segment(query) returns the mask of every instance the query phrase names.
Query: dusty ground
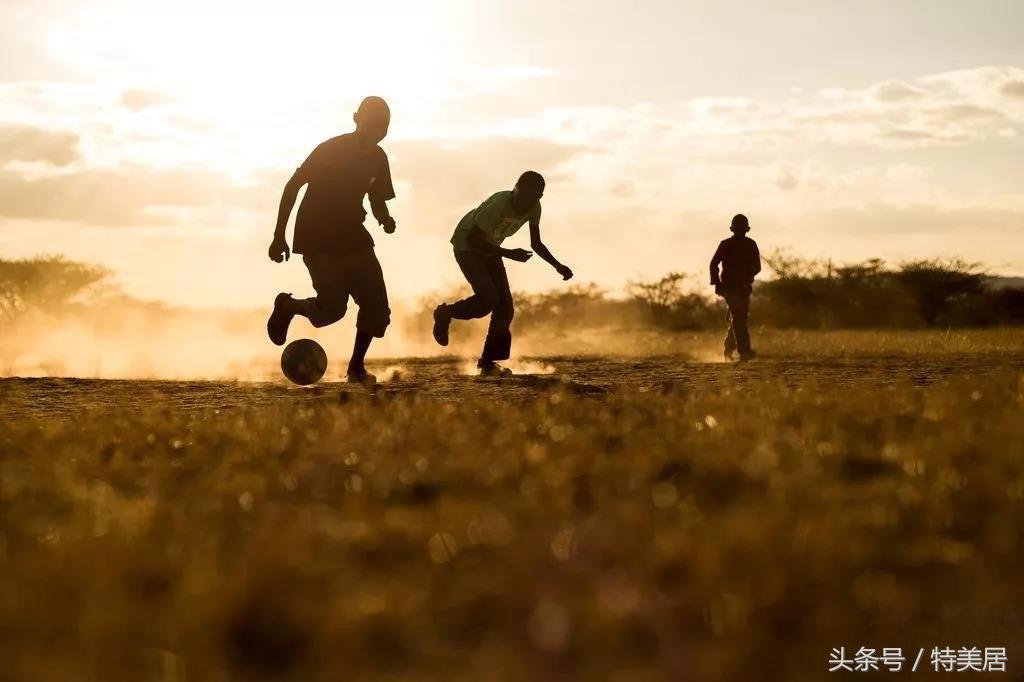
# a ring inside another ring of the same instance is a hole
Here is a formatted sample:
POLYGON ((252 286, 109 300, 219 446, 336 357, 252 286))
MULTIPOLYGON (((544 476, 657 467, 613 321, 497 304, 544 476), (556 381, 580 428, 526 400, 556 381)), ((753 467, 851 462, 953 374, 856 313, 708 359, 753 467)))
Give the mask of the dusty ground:
POLYGON ((1009 679, 1020 679, 1024 636, 1024 539, 1024 347, 1021 336, 1003 334, 996 345, 971 341, 938 347, 904 339, 871 354, 869 336, 840 348, 816 342, 817 353, 775 353, 747 365, 698 362, 688 356, 535 358, 517 365, 535 373, 499 380, 469 377, 460 359, 395 360, 373 367, 387 380, 372 391, 335 382, 301 389, 278 382, 113 381, 74 379, 0 379, 0 679, 133 681, 407 679, 825 680, 831 647, 902 647, 911 658, 922 647, 1007 647, 1009 679))
POLYGON ((760 385, 810 386, 825 393, 856 388, 870 389, 903 384, 925 386, 950 377, 978 378, 1024 371, 1024 350, 1017 352, 970 352, 920 355, 905 353, 806 359, 787 356, 761 358, 748 364, 695 361, 687 355, 671 355, 640 359, 629 357, 557 357, 529 358, 511 363, 519 374, 501 379, 474 377, 472 362, 455 358, 403 359, 372 362, 369 368, 382 379, 373 389, 350 385, 332 376, 312 387, 295 387, 282 378, 274 382, 102 380, 57 378, 0 379, 0 416, 14 418, 19 416, 52 417, 92 410, 149 408, 201 410, 259 406, 287 402, 326 403, 365 396, 388 397, 406 396, 443 401, 477 399, 516 402, 529 401, 552 391, 599 396, 616 390, 649 391, 713 392, 736 388, 754 390, 760 385))

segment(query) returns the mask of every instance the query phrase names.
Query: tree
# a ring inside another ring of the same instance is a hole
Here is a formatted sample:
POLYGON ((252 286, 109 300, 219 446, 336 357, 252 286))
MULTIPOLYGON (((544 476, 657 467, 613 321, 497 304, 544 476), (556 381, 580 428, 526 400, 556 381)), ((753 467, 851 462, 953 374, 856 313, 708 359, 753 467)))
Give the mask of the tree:
POLYGON ((954 301, 982 292, 987 275, 979 269, 979 264, 967 262, 958 258, 946 259, 928 259, 906 262, 902 264, 894 277, 911 298, 923 322, 930 327, 935 326, 954 301))
POLYGON ((43 257, 11 261, 0 259, 0 318, 9 321, 18 315, 30 310, 59 311, 80 299, 108 277, 110 272, 103 267, 71 261, 61 257, 43 257))

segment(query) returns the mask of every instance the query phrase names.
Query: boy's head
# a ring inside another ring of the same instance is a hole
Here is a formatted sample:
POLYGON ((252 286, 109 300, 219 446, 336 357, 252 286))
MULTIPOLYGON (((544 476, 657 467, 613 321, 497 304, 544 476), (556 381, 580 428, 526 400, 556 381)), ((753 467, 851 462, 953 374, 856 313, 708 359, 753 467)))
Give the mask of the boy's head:
POLYGON ((356 132, 376 144, 383 140, 387 134, 390 121, 390 110, 387 104, 382 98, 374 96, 368 96, 361 103, 358 109, 353 115, 353 119, 356 124, 356 132))
POLYGON ((524 211, 532 208, 540 199, 543 195, 545 186, 545 180, 540 174, 534 171, 526 171, 519 178, 513 191, 513 199, 517 208, 524 211))
POLYGON ((741 235, 746 234, 751 229, 747 217, 742 214, 737 214, 732 219, 730 229, 734 234, 741 235))

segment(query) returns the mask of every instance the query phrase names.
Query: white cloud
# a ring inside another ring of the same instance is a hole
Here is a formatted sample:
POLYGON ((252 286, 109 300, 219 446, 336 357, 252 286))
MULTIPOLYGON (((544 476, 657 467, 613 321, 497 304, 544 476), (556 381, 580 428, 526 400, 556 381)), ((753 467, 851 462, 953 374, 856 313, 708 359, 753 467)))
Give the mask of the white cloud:
POLYGON ((79 138, 77 134, 68 131, 50 130, 29 125, 0 123, 0 167, 9 162, 43 163, 53 166, 64 166, 79 160, 79 138))

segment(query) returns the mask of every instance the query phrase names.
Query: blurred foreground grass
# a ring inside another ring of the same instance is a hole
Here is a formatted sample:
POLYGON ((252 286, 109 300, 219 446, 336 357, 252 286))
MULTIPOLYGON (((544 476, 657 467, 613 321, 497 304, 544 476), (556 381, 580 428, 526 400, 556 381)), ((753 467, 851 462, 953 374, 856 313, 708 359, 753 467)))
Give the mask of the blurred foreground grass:
POLYGON ((829 385, 828 374, 774 382, 767 362, 761 379, 742 386, 664 384, 641 392, 627 386, 595 396, 548 386, 531 399, 510 402, 474 393, 472 381, 450 396, 291 393, 267 403, 224 409, 179 409, 160 403, 89 407, 62 419, 25 417, 3 421, 0 449, 0 680, 241 680, 824 679, 831 647, 1007 646, 1010 672, 1019 668, 1024 621, 1024 539, 1024 385, 1020 371, 953 375, 922 389, 907 381, 829 385))

